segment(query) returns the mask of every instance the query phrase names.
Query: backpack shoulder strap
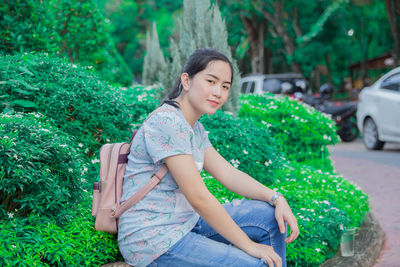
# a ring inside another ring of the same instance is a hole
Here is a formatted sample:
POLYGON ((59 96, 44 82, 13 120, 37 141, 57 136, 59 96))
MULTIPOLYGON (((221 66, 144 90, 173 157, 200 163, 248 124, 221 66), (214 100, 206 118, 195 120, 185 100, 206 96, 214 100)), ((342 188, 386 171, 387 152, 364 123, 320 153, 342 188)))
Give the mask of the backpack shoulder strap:
POLYGON ((163 164, 163 165, 158 172, 151 177, 150 181, 145 184, 141 189, 132 196, 120 206, 116 209, 114 214, 112 214, 114 217, 119 218, 124 212, 142 199, 143 199, 146 194, 153 189, 156 185, 160 183, 163 178, 168 171, 167 165, 163 164))

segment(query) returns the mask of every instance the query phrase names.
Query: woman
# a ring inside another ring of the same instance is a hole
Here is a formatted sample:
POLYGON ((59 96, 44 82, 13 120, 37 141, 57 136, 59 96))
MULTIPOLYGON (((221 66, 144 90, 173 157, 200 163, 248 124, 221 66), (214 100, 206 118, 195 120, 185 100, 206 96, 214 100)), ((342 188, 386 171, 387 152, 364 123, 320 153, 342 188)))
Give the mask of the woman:
POLYGON ((137 192, 165 163, 169 170, 162 181, 139 202, 123 214, 119 221, 118 241, 121 253, 127 263, 136 266, 264 266, 286 266, 286 243, 294 242, 299 233, 296 219, 284 197, 268 188, 234 167, 221 156, 212 146, 202 125, 198 120, 204 114, 214 114, 227 100, 233 77, 232 64, 226 56, 213 49, 199 49, 192 54, 175 86, 161 106, 145 121, 138 131, 132 144, 125 175, 122 202, 137 192), (253 200, 243 200, 221 205, 204 184, 200 174, 203 168, 229 190, 253 200), (292 233, 287 239, 285 223, 289 223, 292 233))

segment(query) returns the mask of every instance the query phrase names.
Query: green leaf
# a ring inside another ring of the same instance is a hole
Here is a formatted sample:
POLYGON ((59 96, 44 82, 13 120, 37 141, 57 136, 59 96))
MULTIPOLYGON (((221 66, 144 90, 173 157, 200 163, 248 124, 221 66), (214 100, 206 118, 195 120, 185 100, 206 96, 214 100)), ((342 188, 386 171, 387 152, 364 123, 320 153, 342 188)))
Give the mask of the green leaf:
POLYGON ((25 108, 36 108, 36 106, 34 102, 27 100, 23 100, 17 99, 19 100, 15 100, 11 103, 14 105, 18 105, 21 106, 25 108))

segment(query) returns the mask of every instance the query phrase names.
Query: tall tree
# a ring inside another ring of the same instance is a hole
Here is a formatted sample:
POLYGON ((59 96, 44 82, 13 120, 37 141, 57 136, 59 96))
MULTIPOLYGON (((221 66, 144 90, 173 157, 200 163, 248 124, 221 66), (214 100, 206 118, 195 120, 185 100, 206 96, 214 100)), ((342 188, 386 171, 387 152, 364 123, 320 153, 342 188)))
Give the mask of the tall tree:
POLYGON ((165 61, 162 50, 161 51, 157 30, 157 26, 155 22, 153 22, 152 28, 150 32, 147 32, 146 37, 146 54, 144 58, 143 70, 142 79, 144 84, 150 84, 154 83, 157 79, 157 73, 165 69, 165 61))
POLYGON ((170 88, 174 85, 182 70, 185 63, 190 55, 198 48, 211 47, 220 51, 232 60, 235 75, 228 99, 222 109, 235 113, 238 111, 239 105, 238 101, 240 74, 236 62, 233 58, 231 53, 231 49, 227 42, 228 36, 224 20, 222 18, 218 6, 216 5, 211 6, 209 0, 198 1, 192 0, 185 0, 183 17, 178 21, 179 29, 179 37, 177 42, 171 38, 170 50, 171 52, 171 60, 167 61, 165 71, 159 73, 159 81, 162 83, 164 90, 159 97, 162 98, 166 95, 170 88))
POLYGON ((400 0, 385 0, 386 7, 388 16, 394 41, 393 50, 393 54, 396 66, 400 66, 400 0))

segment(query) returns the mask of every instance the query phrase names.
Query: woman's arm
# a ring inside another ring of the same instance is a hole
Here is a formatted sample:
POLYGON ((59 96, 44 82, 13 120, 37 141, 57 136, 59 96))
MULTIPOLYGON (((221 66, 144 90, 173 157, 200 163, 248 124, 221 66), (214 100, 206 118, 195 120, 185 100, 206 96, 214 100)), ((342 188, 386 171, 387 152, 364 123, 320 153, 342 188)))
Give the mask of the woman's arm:
MULTIPOLYGON (((229 190, 242 196, 258 200, 269 202, 275 193, 275 192, 254 179, 245 173, 235 168, 227 161, 211 146, 205 150, 204 163, 204 169, 229 190)), ((284 240, 288 243, 292 242, 297 238, 299 231, 297 221, 284 197, 280 197, 273 202, 276 207, 275 216, 281 232, 285 232, 285 220, 288 224, 292 231, 291 235, 284 240)))
POLYGON ((173 176, 176 182, 191 205, 208 224, 217 232, 230 242, 250 255, 264 259, 271 266, 281 266, 281 260, 279 256, 271 247, 255 243, 249 238, 233 220, 229 215, 224 208, 213 195, 209 192, 202 179, 198 171, 191 155, 177 155, 165 158, 165 162, 169 170, 173 176))

